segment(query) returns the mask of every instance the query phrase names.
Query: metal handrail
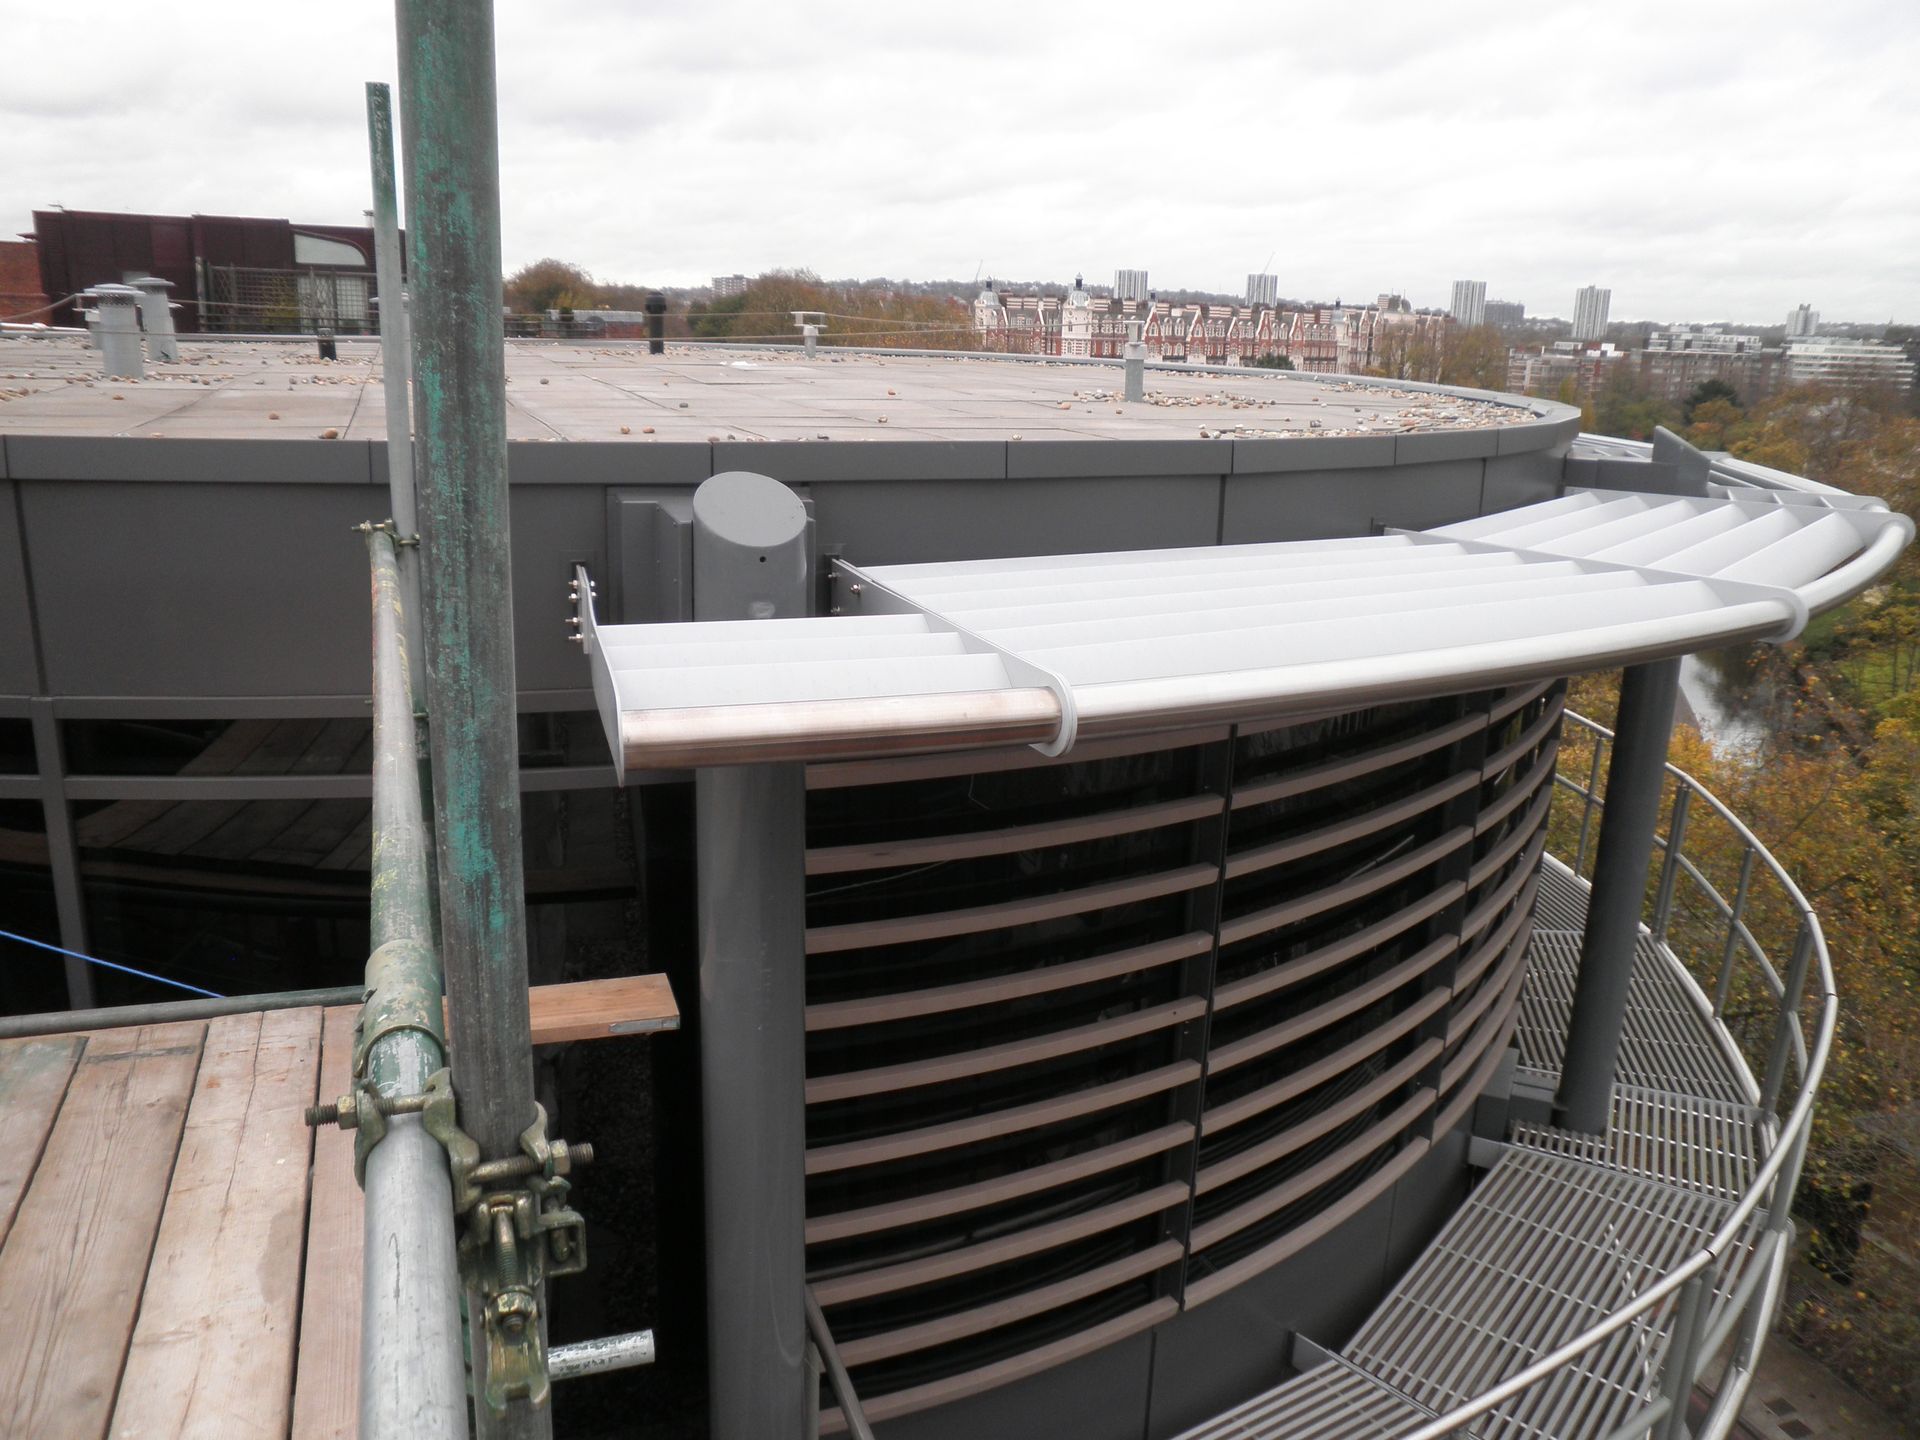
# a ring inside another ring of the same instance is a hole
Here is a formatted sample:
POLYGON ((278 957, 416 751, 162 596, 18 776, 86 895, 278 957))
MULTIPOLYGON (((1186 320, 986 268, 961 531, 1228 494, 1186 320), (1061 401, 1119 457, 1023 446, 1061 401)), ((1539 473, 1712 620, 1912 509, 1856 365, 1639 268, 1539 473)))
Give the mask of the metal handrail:
MULTIPOLYGON (((810 1338, 811 1359, 817 1357, 819 1371, 824 1374, 840 1407, 847 1430, 853 1440, 874 1440, 874 1435, 860 1400, 835 1343, 821 1307, 811 1286, 805 1286, 803 1292, 806 1319, 810 1338)), ((810 1439, 819 1433, 817 1376, 811 1391, 807 1432, 810 1439)))
MULTIPOLYGON (((1717 1348, 1701 1344, 1711 1309, 1705 1302, 1710 1270, 1736 1250, 1741 1233, 1764 1199, 1769 1203, 1767 1233, 1752 1259, 1766 1280, 1737 1288, 1719 1325, 1741 1324, 1741 1337, 1728 1380, 1742 1389, 1750 1378, 1752 1357, 1777 1297, 1781 1271, 1777 1262, 1811 1122, 1813 1101, 1829 1057, 1837 1020, 1837 994, 1830 956, 1817 914, 1782 866, 1730 809, 1684 771, 1670 764, 1665 767, 1676 783, 1673 860, 1664 869, 1703 885, 1729 923, 1723 965, 1743 946, 1773 981, 1780 975, 1740 916, 1691 864, 1683 866, 1685 813, 1691 803, 1704 803, 1729 826, 1742 848, 1742 903, 1755 859, 1779 882, 1799 922, 1795 959, 1788 976, 1769 986, 1778 1003, 1772 1071, 1780 1062, 1781 1037, 1799 1030, 1800 994, 1791 973, 1813 971, 1822 1008, 1815 1035, 1805 1046, 1796 1093, 1782 1118, 1776 1097, 1760 1096, 1777 1124, 1766 1158, 1718 1230, 1692 1254, 1613 1313, 1492 1388, 1400 1437, 1404 1440, 1439 1440, 1550 1377, 1677 1294, 1661 1391, 1628 1423, 1660 1427, 1663 1437, 1684 1434, 1685 1398, 1717 1348)), ((1596 790, 1600 748, 1613 738, 1613 732, 1570 710, 1565 718, 1596 735, 1596 754, 1588 786, 1556 774, 1556 782, 1584 797, 1580 834, 1585 840, 1593 809, 1605 806, 1596 790)), ((1724 999, 1707 1016, 1730 1055, 1746 1063, 1723 1019, 1724 999)), ((1734 1418, 1735 1405, 1717 1401, 1702 1434, 1723 1434, 1734 1418)), ((1665 852, 1668 840, 1655 837, 1665 852)))

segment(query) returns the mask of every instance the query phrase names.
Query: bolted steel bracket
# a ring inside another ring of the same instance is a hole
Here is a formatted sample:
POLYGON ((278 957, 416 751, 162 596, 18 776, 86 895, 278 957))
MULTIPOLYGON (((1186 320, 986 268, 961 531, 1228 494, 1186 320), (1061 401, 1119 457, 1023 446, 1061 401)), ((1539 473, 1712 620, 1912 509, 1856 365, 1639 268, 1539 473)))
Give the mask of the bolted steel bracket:
POLYGON ((543 1280, 582 1272, 587 1264, 585 1219, 567 1203, 572 1167, 592 1162, 592 1146, 548 1138, 545 1108, 535 1105, 535 1121, 519 1136, 520 1154, 483 1162, 478 1143, 459 1126, 450 1070, 442 1067, 429 1077, 423 1093, 382 1097, 365 1078, 334 1102, 308 1108, 308 1125, 336 1124, 356 1132, 355 1174, 364 1186, 364 1158, 385 1134, 389 1116, 419 1114, 424 1128, 447 1152, 455 1213, 465 1224, 457 1246, 463 1284, 481 1296, 488 1361, 485 1403, 498 1415, 516 1398, 537 1406, 546 1404, 550 1388, 536 1292, 543 1280))
POLYGON ((587 1262, 584 1218, 567 1204, 572 1166, 591 1162, 592 1147, 548 1138, 545 1108, 535 1105, 535 1120, 520 1136, 521 1154, 494 1161, 481 1161, 478 1144, 459 1127, 448 1072, 442 1069, 429 1079, 429 1097, 421 1112, 425 1128, 447 1149, 455 1210, 466 1222, 457 1246, 463 1283, 484 1298, 483 1323, 488 1358, 484 1399, 490 1410, 502 1415, 511 1401, 520 1398, 537 1407, 547 1403, 550 1387, 537 1298, 538 1287, 544 1280, 583 1271, 587 1262))

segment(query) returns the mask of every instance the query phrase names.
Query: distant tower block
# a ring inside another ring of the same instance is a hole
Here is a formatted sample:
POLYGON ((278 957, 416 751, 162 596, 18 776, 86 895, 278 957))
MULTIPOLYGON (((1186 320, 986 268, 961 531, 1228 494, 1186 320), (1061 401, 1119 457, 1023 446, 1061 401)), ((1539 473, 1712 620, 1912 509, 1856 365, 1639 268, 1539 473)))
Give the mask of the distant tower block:
POLYGON ((1523 303, 1495 299, 1487 301, 1485 307, 1485 323, 1498 328, 1511 328, 1521 326, 1525 320, 1525 307, 1523 303))
POLYGON ((1572 336, 1573 340, 1604 340, 1610 308, 1610 289, 1588 285, 1577 290, 1572 336))
POLYGON ((1250 306, 1258 306, 1277 307, 1277 274, 1251 273, 1247 276, 1246 289, 1246 303, 1250 306))
POLYGON ((1810 305, 1802 303, 1788 314, 1786 325, 1786 339, 1810 338, 1818 334, 1819 312, 1812 309, 1810 305))
POLYGON ((1486 323, 1486 301, 1487 285, 1485 281, 1458 280, 1453 283, 1450 312, 1457 323, 1466 328, 1478 328, 1486 323))
POLYGON ((1116 299, 1124 301, 1136 301, 1148 298, 1149 290, 1148 270, 1143 269, 1133 270, 1123 269, 1115 272, 1114 295, 1116 299))
POLYGON ((142 326, 146 333, 148 354, 156 363, 178 361, 179 354, 172 314, 172 303, 169 298, 172 282, 152 275, 130 281, 132 287, 140 292, 139 307, 142 326))

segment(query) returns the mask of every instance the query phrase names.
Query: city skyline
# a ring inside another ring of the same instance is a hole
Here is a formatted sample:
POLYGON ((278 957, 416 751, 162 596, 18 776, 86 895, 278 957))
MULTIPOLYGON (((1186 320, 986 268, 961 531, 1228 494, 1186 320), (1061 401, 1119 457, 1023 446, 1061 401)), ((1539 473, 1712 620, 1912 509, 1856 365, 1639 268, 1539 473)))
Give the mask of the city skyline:
MULTIPOLYGON (((1212 53, 1220 32, 1237 39, 1212 65, 1213 111, 1130 88, 1059 83, 1082 69, 1089 39, 1166 17, 1145 9, 1069 6, 1037 29, 1030 11, 988 3, 965 17, 836 4, 829 19, 722 3, 693 14, 640 14, 610 3, 582 3, 563 27, 521 0, 498 7, 505 269, 553 254, 613 280, 696 286, 715 274, 803 266, 825 276, 1103 275, 1146 260, 1160 288, 1242 293, 1247 273, 1278 273, 1280 294, 1330 299, 1397 290, 1424 307, 1445 308, 1452 280, 1472 274, 1537 313, 1558 312, 1589 277, 1614 290, 1616 321, 1773 317, 1812 296, 1828 320, 1920 322, 1919 94, 1860 57, 1914 52, 1920 12, 1841 0, 1810 17, 1786 5, 1748 7, 1732 25, 1717 11, 1528 11, 1514 3, 1290 16, 1284 34, 1257 5, 1156 34, 1156 51, 1212 53), (1155 235, 1112 183, 1117 174, 1152 176, 1183 222, 1155 235), (1819 103, 1758 104, 1760 87, 1782 74, 1819 103), (1601 88, 1561 83, 1575 57, 1601 88), (1739 144, 1727 144, 1724 115, 1740 114, 1739 144), (1468 84, 1461 67, 1514 81, 1468 84), (1795 175, 1792 205, 1781 205, 1780 175, 1795 175), (1315 141, 1292 122, 1313 115, 1315 141)), ((302 19, 212 0, 205 12, 221 48, 218 68, 153 67, 136 44, 101 46, 84 67, 19 66, 0 102, 14 144, 0 232, 23 230, 34 207, 296 215, 352 224, 367 204, 362 81, 390 78, 395 64, 382 4, 353 0, 324 47, 306 44, 302 19)), ((21 13, 5 26, 16 54, 53 54, 65 43, 62 17, 21 13)))

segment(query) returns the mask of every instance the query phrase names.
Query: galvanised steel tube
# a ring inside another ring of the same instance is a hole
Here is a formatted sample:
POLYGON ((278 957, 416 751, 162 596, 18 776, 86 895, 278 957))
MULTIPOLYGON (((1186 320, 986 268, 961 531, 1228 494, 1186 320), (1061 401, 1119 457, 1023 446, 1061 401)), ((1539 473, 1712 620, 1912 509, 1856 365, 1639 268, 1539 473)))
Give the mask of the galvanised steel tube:
MULTIPOLYGON (((386 1134, 368 1153, 365 1166, 360 1432, 364 1440, 394 1436, 465 1437, 466 1405, 454 1219, 446 1153, 414 1114, 390 1117, 386 1134)), ((378 529, 369 532, 373 600, 374 736, 370 936, 373 944, 359 1034, 368 1045, 365 1076, 383 1096, 418 1094, 444 1062, 439 1026, 441 980, 433 940, 428 841, 418 782, 414 712, 406 652, 401 584, 391 535, 378 529)))
MULTIPOLYGON (((383 379, 390 513, 399 537, 410 538, 418 535, 413 466, 411 402, 411 342, 397 206, 391 89, 379 81, 366 85, 383 379)), ((409 638, 410 675, 416 698, 425 694, 424 654, 419 644, 420 588, 417 548, 408 546, 397 556, 412 634, 409 638)))
POLYGON ((230 996, 0 1017, 0 1040, 34 1036, 187 1021, 272 1010, 359 1004, 365 997, 365 987, 353 986, 230 996))
POLYGON ((1623 674, 1617 727, 1588 911, 1556 1105, 1561 1125, 1590 1134, 1604 1133, 1610 1116, 1615 1072, 1659 808, 1678 685, 1678 659, 1628 667, 1623 674))
MULTIPOLYGON (((490 0, 398 0, 399 80, 411 272, 416 484, 419 512, 440 929, 460 1123, 487 1161, 519 1154, 519 1138, 536 1120, 530 1027, 516 725, 516 689, 506 445, 499 184, 493 6, 490 0)), ((543 1437, 552 1433, 550 1408, 517 1398, 499 1415, 483 1402, 475 1411, 481 1435, 543 1437)), ((478 1320, 471 1328, 475 1391, 486 1387, 487 1333, 478 1320)), ((470 1290, 468 1308, 478 1318, 482 1297, 470 1290)), ((544 1330, 544 1286, 534 1295, 544 1330)))

